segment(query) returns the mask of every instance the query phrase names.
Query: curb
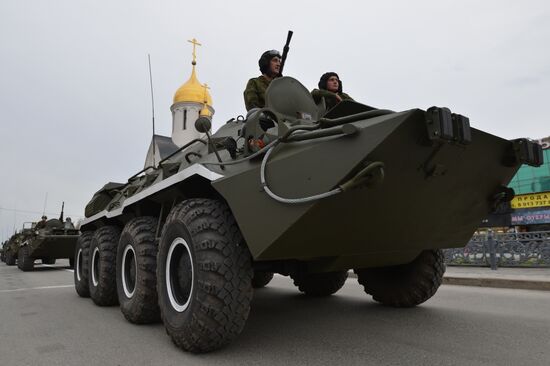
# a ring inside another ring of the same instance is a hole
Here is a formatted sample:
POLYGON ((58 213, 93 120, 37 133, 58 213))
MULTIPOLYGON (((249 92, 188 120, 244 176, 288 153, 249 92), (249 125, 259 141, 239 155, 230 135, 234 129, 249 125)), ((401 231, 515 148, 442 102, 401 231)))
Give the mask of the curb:
MULTIPOLYGON (((514 289, 536 290, 543 291, 550 291, 550 281, 502 278, 480 277, 465 277, 449 275, 444 275, 442 284, 449 285, 471 286, 480 287, 505 288, 514 289)), ((357 278, 356 274, 351 271, 350 270, 348 278, 357 278)))
POLYGON ((461 277, 445 276, 443 279, 443 284, 450 285, 472 286, 483 287, 505 288, 550 291, 550 281, 529 280, 497 278, 481 278, 461 277))

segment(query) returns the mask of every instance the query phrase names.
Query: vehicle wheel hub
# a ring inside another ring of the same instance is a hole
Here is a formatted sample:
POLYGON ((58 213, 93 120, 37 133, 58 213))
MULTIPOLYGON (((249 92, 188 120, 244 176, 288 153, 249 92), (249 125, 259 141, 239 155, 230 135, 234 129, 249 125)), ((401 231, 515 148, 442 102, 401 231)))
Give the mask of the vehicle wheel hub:
POLYGON ((194 273, 193 263, 189 246, 187 242, 182 238, 178 237, 171 243, 166 260, 166 279, 167 291, 171 306, 178 312, 182 312, 186 310, 190 304, 191 296, 193 291, 194 273))

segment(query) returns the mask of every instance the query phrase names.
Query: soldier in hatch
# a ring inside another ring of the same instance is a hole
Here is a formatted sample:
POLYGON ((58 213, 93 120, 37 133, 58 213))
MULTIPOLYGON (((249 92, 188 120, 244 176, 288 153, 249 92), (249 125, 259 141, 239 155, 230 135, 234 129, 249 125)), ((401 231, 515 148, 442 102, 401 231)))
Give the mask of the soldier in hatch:
POLYGON ((64 224, 64 229, 73 229, 75 228, 70 217, 67 217, 64 224))
POLYGON ((311 93, 314 99, 317 104, 324 98, 327 111, 335 107, 339 103, 343 100, 353 100, 350 96, 342 91, 342 83, 338 75, 334 72, 327 72, 321 76, 320 80, 318 84, 319 89, 314 89, 311 93))
POLYGON ((41 217, 41 221, 38 222, 34 228, 37 230, 45 227, 47 219, 47 215, 46 217, 45 215, 41 217))
POLYGON ((280 76, 281 56, 277 50, 271 50, 263 53, 258 62, 262 75, 258 77, 250 79, 247 84, 244 93, 245 104, 247 111, 249 111, 254 108, 263 108, 265 105, 265 94, 266 90, 273 79, 280 76))

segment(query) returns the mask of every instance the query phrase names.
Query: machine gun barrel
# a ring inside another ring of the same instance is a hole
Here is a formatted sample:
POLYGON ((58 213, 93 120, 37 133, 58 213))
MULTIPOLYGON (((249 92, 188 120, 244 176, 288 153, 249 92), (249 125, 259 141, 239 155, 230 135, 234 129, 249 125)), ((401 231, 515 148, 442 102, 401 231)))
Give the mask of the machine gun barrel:
POLYGON ((283 54, 282 54, 280 67, 279 76, 282 76, 282 74, 289 49, 289 45, 293 34, 293 31, 289 30, 287 35, 287 39, 285 45, 283 49, 283 54))

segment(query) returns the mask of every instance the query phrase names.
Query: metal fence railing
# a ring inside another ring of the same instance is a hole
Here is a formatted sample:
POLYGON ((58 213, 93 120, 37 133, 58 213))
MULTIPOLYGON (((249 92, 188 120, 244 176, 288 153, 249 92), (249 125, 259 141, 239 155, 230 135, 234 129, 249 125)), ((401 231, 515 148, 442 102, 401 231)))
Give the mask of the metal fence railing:
POLYGON ((445 258, 448 265, 460 265, 489 266, 494 269, 498 267, 550 267, 550 231, 546 231, 519 233, 494 233, 490 230, 486 233, 474 235, 464 248, 444 249, 445 258))

